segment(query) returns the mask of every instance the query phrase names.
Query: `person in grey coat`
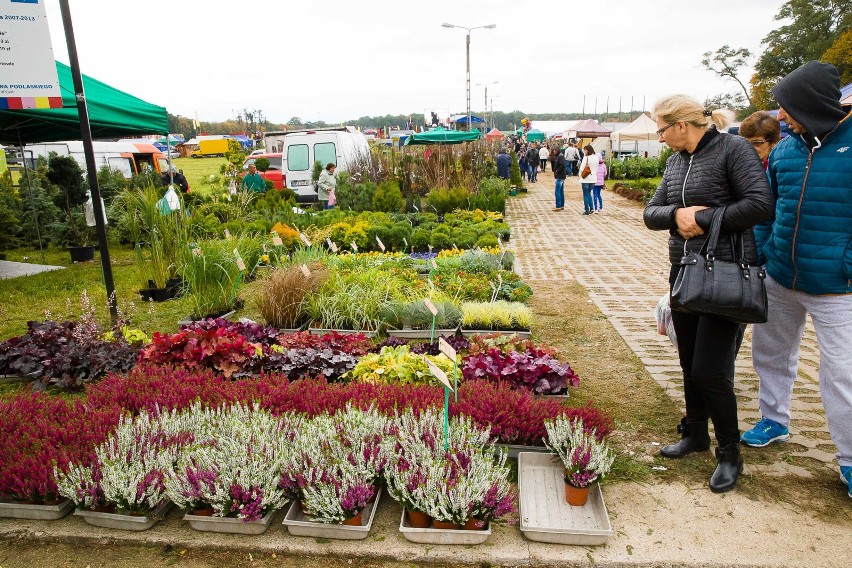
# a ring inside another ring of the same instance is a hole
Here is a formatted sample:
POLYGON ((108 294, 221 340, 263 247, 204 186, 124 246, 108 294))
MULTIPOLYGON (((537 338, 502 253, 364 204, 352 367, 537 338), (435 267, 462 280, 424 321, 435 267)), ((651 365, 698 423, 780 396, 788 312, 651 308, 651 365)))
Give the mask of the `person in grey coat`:
MULTIPOLYGON (((652 114, 657 123, 659 140, 676 151, 667 161, 663 178, 644 212, 644 222, 650 230, 669 230, 670 287, 677 276, 681 258, 689 251, 700 252, 717 207, 725 206, 716 258, 728 261, 739 260, 740 254, 734 247, 731 236, 739 235, 743 243, 745 262, 753 265, 758 261, 752 226, 771 216, 772 199, 761 162, 753 146, 743 138, 718 132, 732 120, 734 114, 724 110, 706 110, 696 99, 683 95, 675 95, 658 100, 652 114)), ((683 435, 679 442, 662 447, 661 456, 677 459, 690 453, 709 450, 708 419, 713 421, 718 446, 716 450, 717 466, 709 481, 711 491, 724 492, 734 487, 742 470, 734 379, 734 368, 741 328, 739 324, 714 316, 676 311, 672 311, 684 384, 686 415, 677 430, 683 435)))

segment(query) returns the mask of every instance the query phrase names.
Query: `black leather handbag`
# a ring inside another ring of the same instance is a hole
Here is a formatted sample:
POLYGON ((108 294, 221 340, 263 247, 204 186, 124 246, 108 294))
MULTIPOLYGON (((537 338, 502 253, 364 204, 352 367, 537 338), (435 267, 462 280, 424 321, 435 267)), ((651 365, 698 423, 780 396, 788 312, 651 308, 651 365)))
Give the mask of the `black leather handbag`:
POLYGON ((739 252, 739 261, 732 262, 715 259, 715 253, 725 207, 720 207, 714 214, 710 230, 704 244, 699 252, 686 252, 681 260, 679 270, 671 292, 671 309, 681 311, 714 316, 741 324, 767 322, 767 297, 765 287, 765 270, 761 267, 746 264, 742 235, 732 238, 732 249, 735 255, 739 252))

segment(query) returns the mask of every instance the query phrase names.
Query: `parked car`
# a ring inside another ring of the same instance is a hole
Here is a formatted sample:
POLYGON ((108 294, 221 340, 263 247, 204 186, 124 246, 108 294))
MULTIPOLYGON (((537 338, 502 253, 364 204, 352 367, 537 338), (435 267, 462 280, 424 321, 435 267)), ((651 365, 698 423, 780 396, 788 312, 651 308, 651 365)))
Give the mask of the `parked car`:
POLYGON ((275 189, 282 190, 285 186, 285 181, 283 172, 282 153, 262 153, 260 154, 253 154, 246 159, 243 165, 243 171, 247 171, 249 166, 261 158, 265 158, 269 160, 269 168, 264 172, 258 171, 263 179, 272 181, 275 189))

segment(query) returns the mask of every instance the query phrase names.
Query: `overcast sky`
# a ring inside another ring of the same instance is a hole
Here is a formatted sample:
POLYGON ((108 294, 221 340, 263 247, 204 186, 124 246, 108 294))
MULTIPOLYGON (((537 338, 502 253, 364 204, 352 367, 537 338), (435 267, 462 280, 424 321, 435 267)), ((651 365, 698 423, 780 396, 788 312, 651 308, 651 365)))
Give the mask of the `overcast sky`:
MULTIPOLYGON (((609 96, 609 111, 628 110, 632 95, 635 109, 649 108, 658 96, 682 91, 700 98, 739 89, 735 83, 722 81, 699 65, 703 53, 727 44, 761 53, 760 40, 779 23, 773 20, 784 0, 717 0, 705 4, 676 0, 529 1, 435 0, 427 2, 327 0, 323 2, 182 0, 140 3, 111 0, 69 0, 82 72, 145 100, 166 107, 170 113, 212 122, 233 118, 240 109, 261 109, 270 122, 285 122, 293 116, 332 123, 361 116, 437 111, 441 114, 465 111, 465 30, 442 28, 442 22, 469 27, 496 24, 497 28, 471 31, 472 112, 482 113, 486 83, 495 110, 533 113, 580 112, 586 96, 586 112, 603 112, 609 96)), ((58 0, 45 0, 56 59, 69 62, 58 0)))

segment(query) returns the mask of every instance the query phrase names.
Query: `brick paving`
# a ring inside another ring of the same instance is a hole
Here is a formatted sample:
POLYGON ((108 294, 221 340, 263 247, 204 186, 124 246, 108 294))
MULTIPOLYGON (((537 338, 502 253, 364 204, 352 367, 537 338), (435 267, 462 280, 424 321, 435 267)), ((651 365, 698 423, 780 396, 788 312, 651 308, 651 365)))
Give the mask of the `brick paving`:
MULTIPOLYGON (((647 230, 642 220, 642 205, 608 192, 604 191, 604 212, 584 217, 580 185, 577 177, 569 177, 565 183, 566 204, 564 211, 554 212, 553 178, 550 171, 539 175, 537 184, 528 184, 529 192, 523 197, 509 199, 506 218, 512 227, 512 247, 516 252, 515 271, 527 281, 575 280, 587 289, 592 300, 639 358, 656 382, 676 401, 682 404, 681 372, 676 353, 668 338, 657 334, 653 311, 661 296, 666 292, 669 267, 666 242, 668 233, 647 230)), ((791 439, 788 443, 792 455, 812 458, 829 465, 835 464, 835 448, 828 434, 818 386, 819 357, 814 329, 809 321, 802 344, 799 376, 794 389, 791 439)), ((750 331, 748 330, 736 364, 736 391, 739 407, 740 429, 750 428, 760 417, 758 406, 758 378, 751 365, 750 331)))

